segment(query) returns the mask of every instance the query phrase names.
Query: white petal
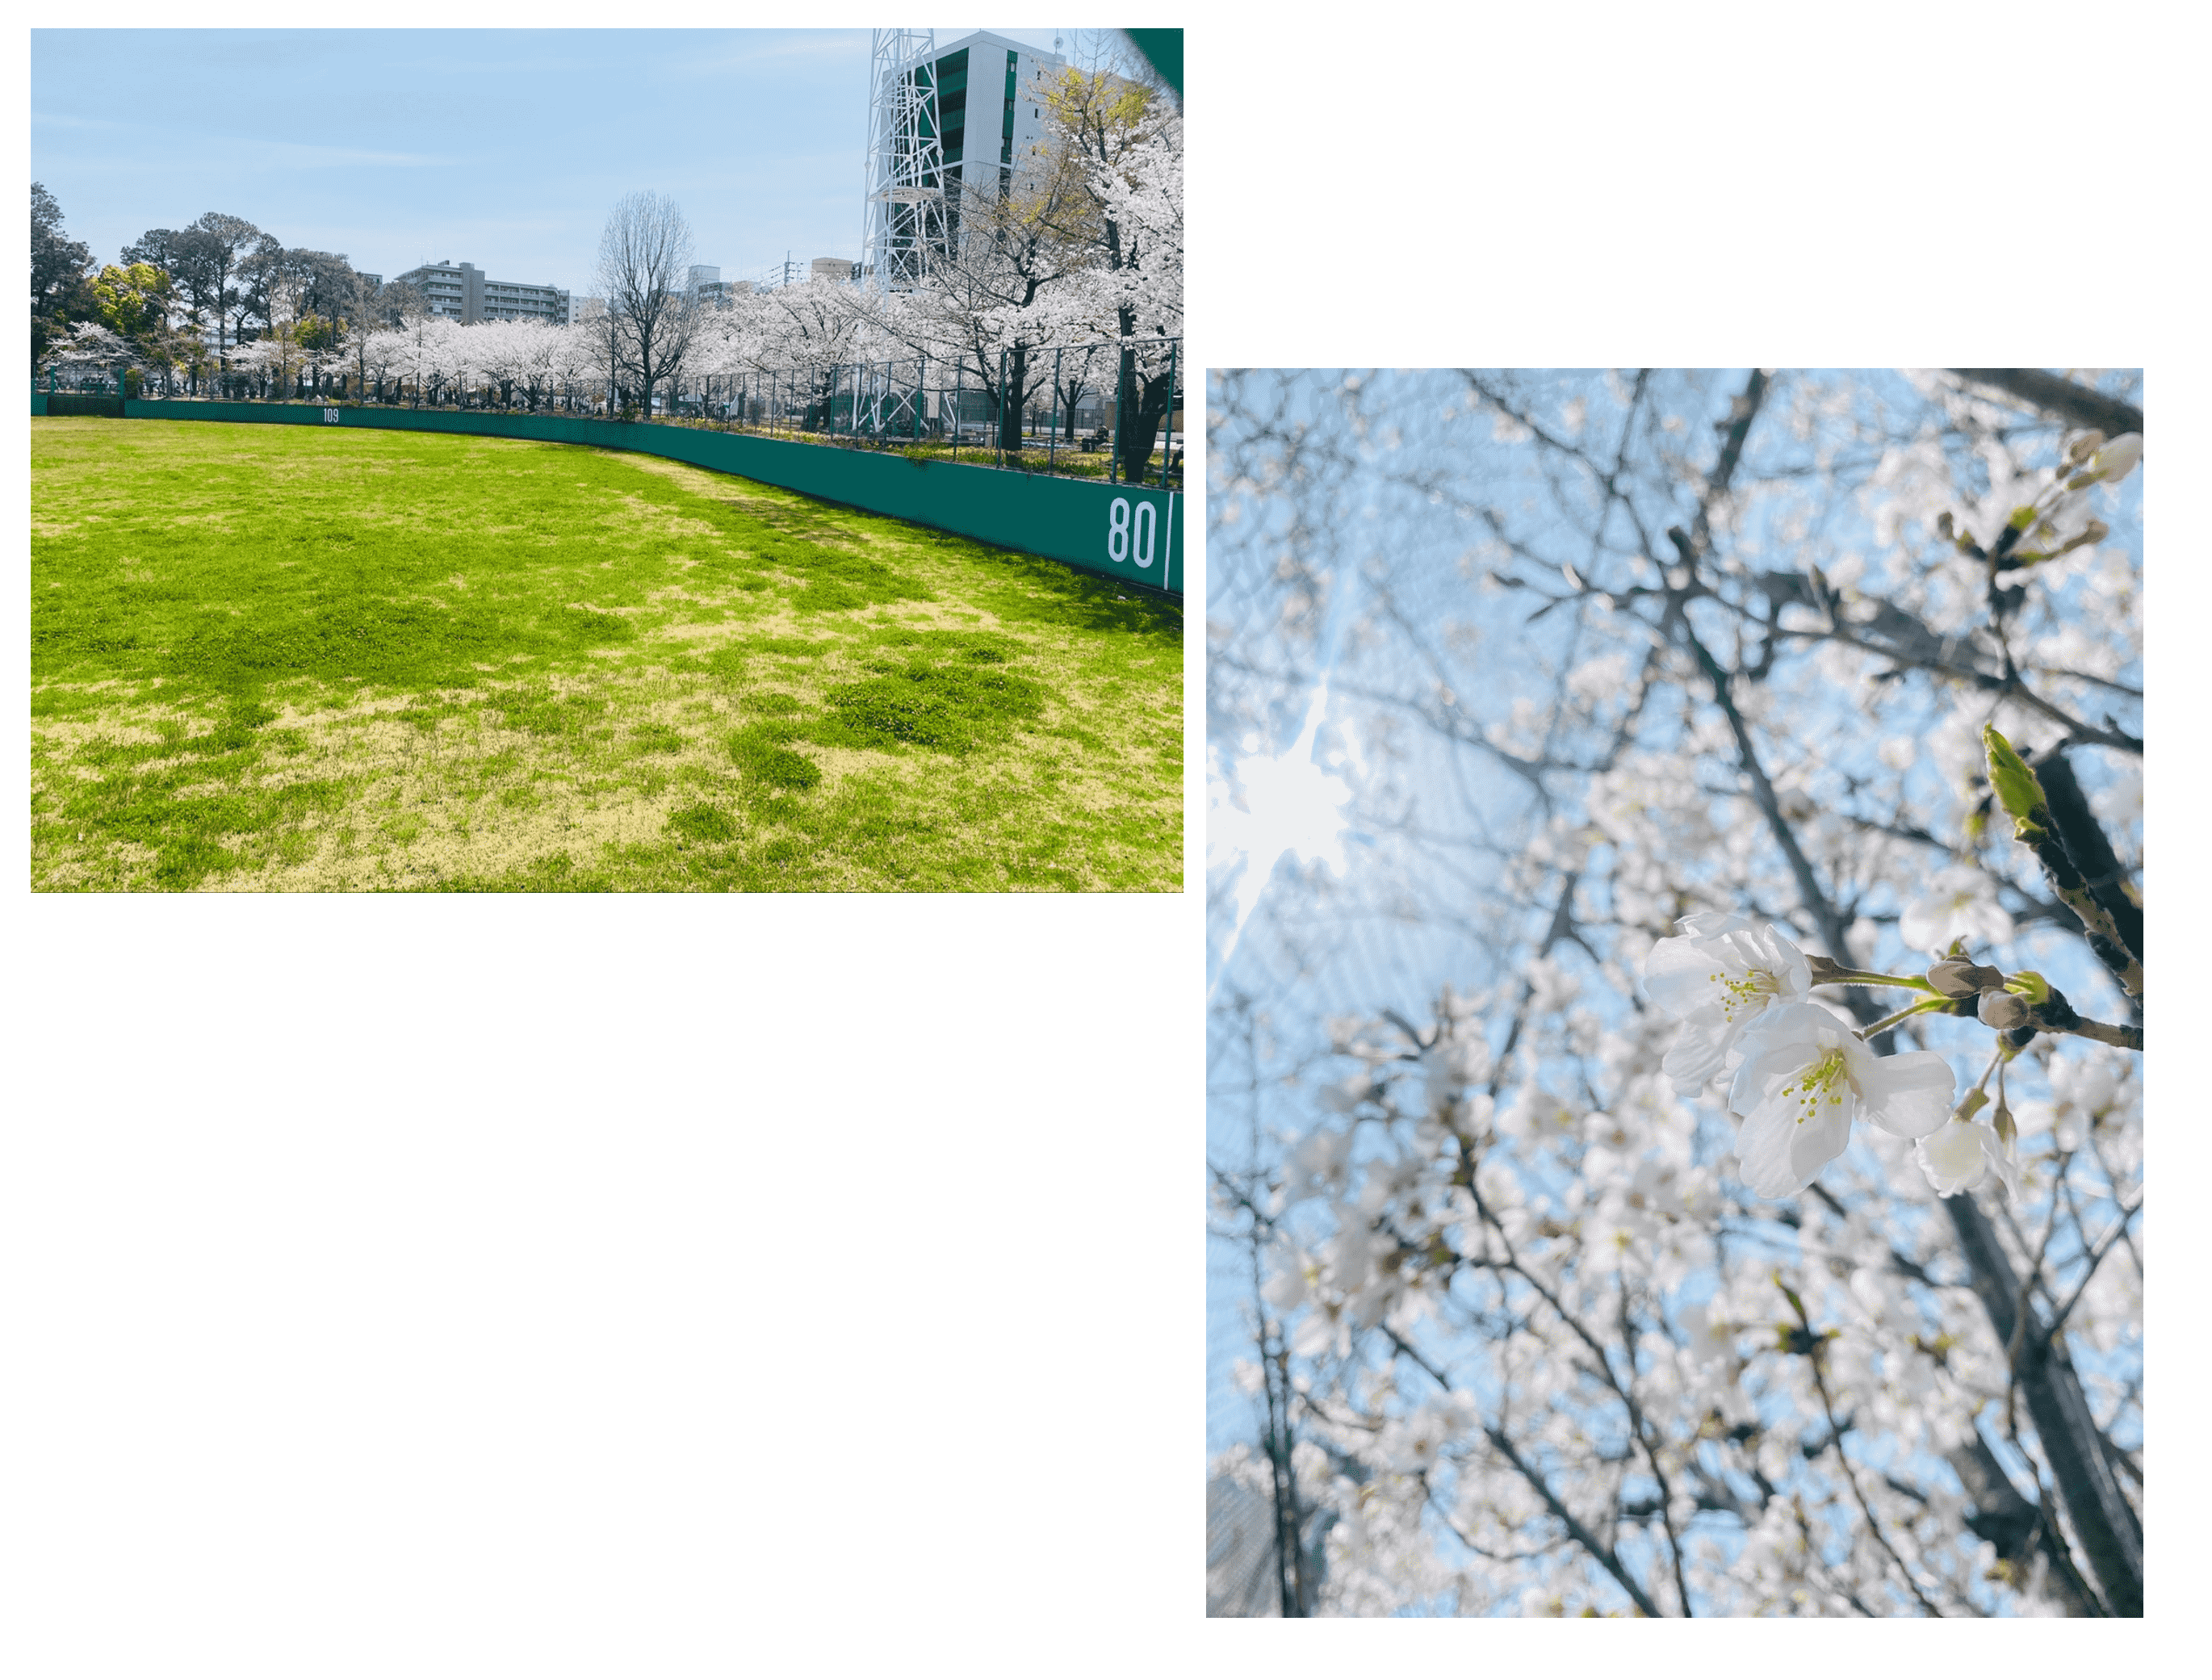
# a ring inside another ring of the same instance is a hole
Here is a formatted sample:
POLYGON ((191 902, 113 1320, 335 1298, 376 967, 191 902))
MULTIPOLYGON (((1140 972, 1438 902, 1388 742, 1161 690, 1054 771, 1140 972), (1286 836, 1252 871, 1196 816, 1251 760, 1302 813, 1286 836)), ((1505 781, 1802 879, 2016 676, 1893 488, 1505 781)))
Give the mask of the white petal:
POLYGON ((1771 1099, 1759 1104, 1742 1123, 1735 1146, 1745 1185, 1762 1197, 1777 1198, 1794 1194, 1809 1182, 1809 1175, 1800 1177, 1793 1162, 1792 1153, 1798 1128, 1795 1121, 1798 1105, 1786 1099, 1771 1099))
POLYGON ((1701 1010, 1717 1006, 1723 997, 1711 977, 1717 974, 1729 971, 1719 954, 1689 939, 1669 939, 1656 944, 1647 961, 1644 977, 1645 995, 1659 1007, 1679 1019, 1686 1019, 1701 1010))
POLYGON ((1797 1125, 1790 1153, 1792 1170, 1799 1176, 1800 1187, 1809 1184, 1826 1166, 1843 1153, 1849 1145, 1852 1105, 1848 1100, 1832 1099, 1821 1102, 1814 1117, 1797 1125))
POLYGON ((1662 1072, 1674 1080, 1676 1095, 1685 1097, 1697 1096, 1713 1074, 1719 1072, 1737 1035, 1734 1029, 1717 1027, 1695 1020, 1685 1023, 1662 1062, 1662 1072))
POLYGON ((1978 1133, 1991 1129, 1969 1123, 1948 1124, 1917 1141, 1915 1154, 1930 1184, 1944 1197, 1970 1189, 1980 1182, 1987 1169, 1988 1158, 1978 1133))
POLYGON ((1797 1124, 1802 1105, 1793 1096, 1775 1096, 1756 1106, 1736 1134, 1736 1155, 1745 1183, 1757 1196, 1797 1196, 1851 1142, 1851 1101, 1824 1102, 1812 1119, 1797 1124))
POLYGON ((1747 1034, 1742 1046, 1747 1056, 1738 1069, 1729 1091, 1729 1110, 1739 1114, 1748 1114, 1765 1099, 1775 1081, 1787 1078, 1819 1060, 1818 1049, 1801 1042, 1784 1041, 1759 1048, 1747 1034))
POLYGON ((1847 1027, 1833 1014, 1816 1003, 1790 1002, 1772 1005, 1746 1028, 1746 1053, 1758 1055, 1770 1046, 1794 1041, 1806 1047, 1808 1062, 1815 1061, 1850 1037, 1847 1027))
POLYGON ((1712 937, 1750 927, 1751 923, 1746 918, 1731 912, 1711 910, 1693 913, 1679 920, 1676 925, 1687 935, 1697 938, 1712 937))
POLYGON ((1923 1138, 1936 1131, 1948 1117, 1953 1105, 1956 1078, 1947 1059, 1934 1051, 1917 1051, 1874 1059, 1870 1068, 1852 1070, 1860 1087, 1863 1117, 1896 1135, 1909 1139, 1923 1138))
POLYGON ((1774 971, 1784 986, 1784 996, 1803 1000, 1810 995, 1810 975, 1809 965, 1803 952, 1794 943, 1783 935, 1779 928, 1770 927, 1768 932, 1784 960, 1784 965, 1774 971))

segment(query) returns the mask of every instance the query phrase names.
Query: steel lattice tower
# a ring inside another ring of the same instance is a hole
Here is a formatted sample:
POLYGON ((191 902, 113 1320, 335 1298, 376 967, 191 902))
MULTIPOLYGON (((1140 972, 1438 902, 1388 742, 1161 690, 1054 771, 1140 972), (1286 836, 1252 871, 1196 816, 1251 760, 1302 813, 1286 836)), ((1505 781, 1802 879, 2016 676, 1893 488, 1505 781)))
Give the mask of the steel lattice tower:
POLYGON ((916 287, 949 248, 944 166, 937 103, 934 30, 873 30, 872 94, 862 259, 867 281, 880 290, 910 290, 916 287))

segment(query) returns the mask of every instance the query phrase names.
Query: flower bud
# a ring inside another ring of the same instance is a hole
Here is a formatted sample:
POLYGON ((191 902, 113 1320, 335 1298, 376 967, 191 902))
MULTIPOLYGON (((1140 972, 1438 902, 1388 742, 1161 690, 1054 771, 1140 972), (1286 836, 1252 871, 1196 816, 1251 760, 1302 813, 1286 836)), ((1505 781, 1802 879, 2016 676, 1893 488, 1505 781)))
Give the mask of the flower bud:
POLYGON ((1997 969, 1972 963, 1962 957, 1953 956, 1938 962, 1927 971, 1927 979, 1943 995, 1954 998, 1967 997, 1985 991, 2002 989, 2005 976, 1997 969))
POLYGON ((2014 820, 2015 838, 2032 844, 2044 838, 2045 831, 2037 814, 2048 815, 2045 796, 2035 773, 1993 725, 1984 725, 1983 731, 1990 784, 1999 804, 2014 820))
POLYGON ((2143 440, 2141 434, 2132 432, 2123 435, 2100 447, 2089 460, 2087 469, 2104 482, 2116 484, 2124 479, 2141 460, 2143 440))
POLYGON ((2021 998, 2004 991, 1990 991, 1981 994, 1977 1013, 1983 1023, 2000 1030, 2008 1030, 2028 1025, 2031 1019, 2031 1007, 2021 998))
POLYGON ((1915 1152, 1931 1187, 1944 1197, 1975 1189, 1986 1177, 1993 1153, 2000 1154, 1993 1132, 1988 1127, 1971 1124, 1946 1124, 1917 1142, 1915 1152))
POLYGON ((2100 430, 2093 429, 2073 440, 2065 451, 2063 459, 2065 465, 2070 467, 2093 456, 2106 441, 2105 435, 2100 430))

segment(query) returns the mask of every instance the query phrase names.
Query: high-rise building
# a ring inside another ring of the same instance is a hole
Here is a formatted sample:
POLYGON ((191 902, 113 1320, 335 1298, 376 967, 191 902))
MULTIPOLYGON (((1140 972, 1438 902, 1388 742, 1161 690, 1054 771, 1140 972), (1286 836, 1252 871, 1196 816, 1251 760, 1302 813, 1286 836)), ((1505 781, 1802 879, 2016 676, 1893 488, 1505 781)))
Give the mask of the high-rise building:
POLYGON ((573 318, 569 292, 551 286, 491 281, 472 264, 442 261, 419 266, 397 277, 397 281, 414 285, 423 294, 431 313, 468 323, 501 320, 541 320, 556 325, 568 325, 573 318))
POLYGON ((1065 68, 1065 59, 982 30, 939 47, 933 31, 877 31, 875 43, 862 273, 890 289, 910 289, 931 267, 958 248, 962 194, 1009 194, 1024 161, 1035 155, 1044 134, 1044 112, 1036 95, 1039 74, 1065 68))

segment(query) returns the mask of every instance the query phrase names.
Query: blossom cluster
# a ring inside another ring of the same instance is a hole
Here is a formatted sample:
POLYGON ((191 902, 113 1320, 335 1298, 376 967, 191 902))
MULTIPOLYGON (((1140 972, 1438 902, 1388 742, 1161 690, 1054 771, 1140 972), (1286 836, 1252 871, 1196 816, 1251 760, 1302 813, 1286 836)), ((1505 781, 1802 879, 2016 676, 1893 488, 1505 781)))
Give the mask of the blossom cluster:
POLYGON ((1755 1194, 1773 1199, 1798 1194, 1850 1146, 1853 1123, 1861 1120, 1915 1144, 1917 1159, 1930 1185, 1944 1196, 1971 1190, 1992 1175, 2011 1193, 2015 1171, 2010 1143, 1971 1101, 1954 1111, 1955 1075, 1946 1057, 1926 1050, 1879 1056, 1849 1019, 1811 999, 1811 969, 1805 953, 1778 928, 1723 912, 1702 912, 1680 920, 1681 934, 1656 942, 1647 962, 1644 987, 1651 1001, 1683 1025, 1662 1065, 1680 1096, 1694 1096, 1723 1071, 1729 1072, 1728 1109, 1741 1118, 1735 1150, 1744 1182, 1755 1194))

